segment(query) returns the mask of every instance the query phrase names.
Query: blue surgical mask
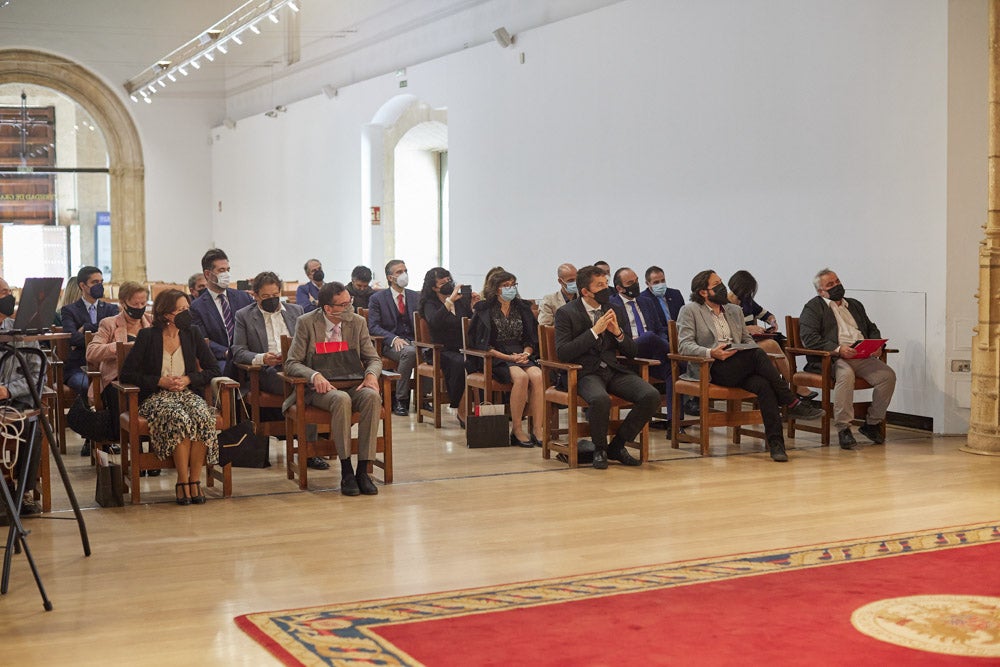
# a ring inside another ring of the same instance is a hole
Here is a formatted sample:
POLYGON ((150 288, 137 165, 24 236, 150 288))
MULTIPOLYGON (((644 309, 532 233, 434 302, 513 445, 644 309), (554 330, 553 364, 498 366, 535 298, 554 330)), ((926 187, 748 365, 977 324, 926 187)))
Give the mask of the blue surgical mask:
POLYGON ((658 283, 650 286, 650 290, 655 296, 659 298, 664 296, 667 290, 667 286, 665 282, 663 283, 658 283))
POLYGON ((508 287, 501 287, 501 298, 505 301, 509 302, 518 296, 517 286, 510 286, 508 287))
POLYGON ((578 294, 578 290, 577 288, 576 281, 570 281, 565 284, 565 289, 567 293, 574 294, 578 294))

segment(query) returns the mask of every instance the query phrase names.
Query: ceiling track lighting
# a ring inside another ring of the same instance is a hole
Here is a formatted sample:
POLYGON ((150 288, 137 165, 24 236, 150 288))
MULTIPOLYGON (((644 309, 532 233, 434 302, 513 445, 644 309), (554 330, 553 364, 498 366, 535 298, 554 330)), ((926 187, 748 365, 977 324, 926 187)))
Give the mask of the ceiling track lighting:
MULTIPOLYGON (((164 77, 172 83, 177 82, 176 71, 185 77, 189 75, 188 68, 201 69, 200 60, 203 56, 206 62, 215 62, 217 53, 224 55, 228 54, 227 41, 242 46, 247 34, 261 35, 260 23, 266 19, 275 24, 279 23, 279 11, 284 8, 296 13, 300 11, 301 0, 248 0, 222 19, 200 32, 190 40, 163 57, 124 83, 125 91, 135 103, 140 99, 134 93, 141 93, 143 101, 151 101, 145 90, 158 83, 161 89, 167 86, 164 77)), ((5 2, 0 0, 0 7, 5 2)))

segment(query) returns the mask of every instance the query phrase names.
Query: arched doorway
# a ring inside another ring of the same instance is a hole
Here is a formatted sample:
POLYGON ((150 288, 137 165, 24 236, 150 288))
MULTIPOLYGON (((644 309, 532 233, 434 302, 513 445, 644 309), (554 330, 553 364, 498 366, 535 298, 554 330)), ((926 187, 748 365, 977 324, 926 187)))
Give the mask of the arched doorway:
POLYGON ((144 166, 139 136, 131 117, 118 95, 95 75, 85 68, 65 58, 31 50, 9 49, 0 51, 0 84, 13 83, 31 84, 51 89, 63 94, 83 107, 104 134, 108 156, 112 239, 111 258, 116 280, 146 281, 144 181, 144 166))

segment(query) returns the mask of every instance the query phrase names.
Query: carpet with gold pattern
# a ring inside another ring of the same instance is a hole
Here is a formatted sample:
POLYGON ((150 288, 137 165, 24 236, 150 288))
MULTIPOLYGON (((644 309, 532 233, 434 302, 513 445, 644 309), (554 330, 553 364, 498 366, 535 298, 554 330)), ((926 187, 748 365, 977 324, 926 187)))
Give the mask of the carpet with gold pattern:
POLYGON ((1000 524, 1000 522, 705 559, 441 593, 244 615, 236 618, 237 625, 287 665, 551 665, 782 664, 839 665, 853 662, 918 665, 1000 664, 1000 524))

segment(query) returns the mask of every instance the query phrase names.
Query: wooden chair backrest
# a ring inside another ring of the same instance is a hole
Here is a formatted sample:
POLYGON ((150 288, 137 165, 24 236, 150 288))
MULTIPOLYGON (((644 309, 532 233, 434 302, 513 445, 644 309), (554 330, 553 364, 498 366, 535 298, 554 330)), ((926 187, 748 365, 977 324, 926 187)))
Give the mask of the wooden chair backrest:
POLYGON ((799 318, 791 316, 786 316, 786 325, 788 344, 791 347, 802 348, 799 326, 799 318))
POLYGON ((548 361, 558 361, 555 351, 555 330, 554 326, 548 325, 539 325, 538 329, 539 343, 539 358, 548 361))
POLYGON ((367 322, 369 309, 367 308, 361 308, 359 307, 356 312, 359 316, 363 318, 364 318, 367 322))
POLYGON ((462 317, 462 333, 463 349, 469 349, 469 333, 471 321, 469 317, 462 317))
POLYGON ((669 353, 678 354, 677 331, 676 320, 671 319, 668 323, 669 353))
POLYGON ((416 311, 413 314, 413 327, 415 339, 415 342, 422 343, 432 343, 429 328, 427 321, 420 312, 416 311))
POLYGON ((116 359, 117 369, 120 379, 120 374, 125 360, 134 345, 134 342, 117 342, 116 347, 116 359))
MULTIPOLYGON (((58 359, 65 362, 68 358, 70 353, 70 344, 69 339, 59 339, 54 341, 53 351, 58 359)), ((65 329, 60 326, 53 326, 49 329, 54 333, 64 333, 65 329)))
MULTIPOLYGON (((85 332, 85 349, 89 348, 92 341, 95 336, 95 332, 85 332)), ((87 366, 88 370, 93 371, 99 371, 99 364, 92 364, 89 362, 87 362, 87 366)))
POLYGON ((182 284, 158 282, 150 284, 150 299, 155 300, 156 296, 163 292, 171 289, 175 289, 187 294, 187 284, 182 284))
POLYGON ((287 359, 290 348, 292 342, 292 338, 286 334, 281 337, 281 351, 282 359, 285 360, 287 359))

